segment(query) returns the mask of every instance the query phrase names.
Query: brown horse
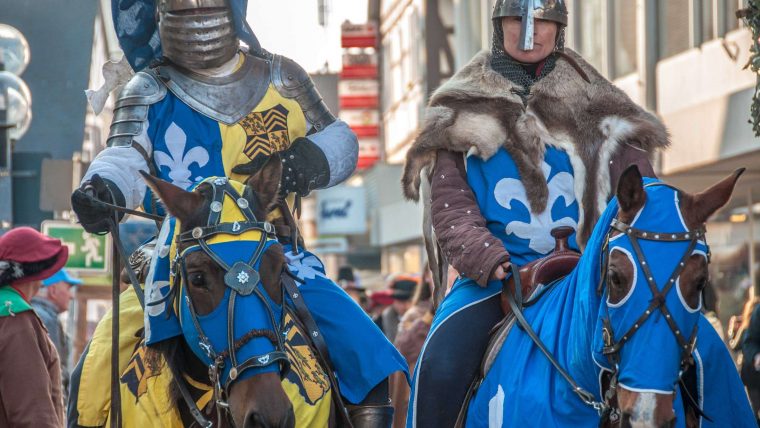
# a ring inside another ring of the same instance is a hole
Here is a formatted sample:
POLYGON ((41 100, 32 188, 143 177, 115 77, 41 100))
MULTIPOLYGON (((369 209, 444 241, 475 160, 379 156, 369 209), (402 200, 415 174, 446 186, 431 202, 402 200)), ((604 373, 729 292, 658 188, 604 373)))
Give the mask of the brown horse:
MULTIPOLYGON (((268 340, 273 350, 263 356, 251 359, 256 367, 264 367, 268 364, 279 364, 279 369, 244 377, 245 364, 239 364, 229 376, 229 383, 220 378, 222 368, 209 380, 209 367, 199 359, 186 338, 181 337, 160 343, 155 348, 176 373, 187 373, 196 378, 200 374, 217 386, 214 401, 217 408, 217 423, 240 427, 294 427, 297 419, 291 399, 283 387, 288 365, 281 356, 290 352, 278 337, 289 333, 275 323, 273 331, 254 327, 245 337, 236 339, 234 348, 245 346, 245 341, 268 340)), ((176 254, 182 254, 184 265, 181 270, 182 284, 194 322, 211 314, 229 299, 230 280, 225 280, 225 269, 206 251, 197 251, 184 254, 187 249, 198 244, 199 240, 179 240, 176 254)), ((221 210, 221 205, 213 206, 217 183, 203 182, 191 193, 162 180, 145 175, 147 183, 181 225, 178 237, 188 232, 197 238, 193 232, 207 226, 210 216, 221 210)), ((255 219, 265 219, 278 200, 278 190, 281 173, 281 163, 277 157, 272 157, 262 169, 246 183, 247 188, 237 200, 222 196, 226 208, 245 211, 249 208, 255 219)), ((286 262, 281 245, 270 239, 270 245, 259 255, 258 272, 263 291, 259 297, 264 301, 268 299, 279 307, 285 308, 282 278, 286 262)), ((267 222, 259 222, 259 233, 272 235, 273 229, 267 222)), ((229 371, 230 359, 228 350, 215 349, 221 359, 226 352, 226 365, 229 371)), ((330 426, 336 422, 334 399, 330 415, 330 426)), ((325 369, 319 366, 319 374, 326 379, 325 369)), ((245 271, 245 277, 255 275, 256 271, 245 271)), ((241 311, 228 313, 229 317, 239 316, 241 311)), ((245 290, 236 290, 237 295, 244 296, 245 290)), ((216 180, 227 185, 227 180, 216 180)))

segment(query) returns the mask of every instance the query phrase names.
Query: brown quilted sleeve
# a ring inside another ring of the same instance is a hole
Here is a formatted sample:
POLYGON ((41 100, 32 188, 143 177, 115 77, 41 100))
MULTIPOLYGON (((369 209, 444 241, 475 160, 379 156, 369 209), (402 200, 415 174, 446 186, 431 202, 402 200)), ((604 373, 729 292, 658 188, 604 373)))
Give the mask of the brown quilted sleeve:
POLYGON ((437 160, 431 182, 432 203, 431 208, 433 225, 439 243, 447 260, 461 275, 472 279, 482 286, 486 286, 489 279, 496 268, 502 263, 509 261, 509 255, 502 242, 487 229, 486 222, 479 209, 474 195, 467 182, 463 154, 440 150, 437 154, 437 160))

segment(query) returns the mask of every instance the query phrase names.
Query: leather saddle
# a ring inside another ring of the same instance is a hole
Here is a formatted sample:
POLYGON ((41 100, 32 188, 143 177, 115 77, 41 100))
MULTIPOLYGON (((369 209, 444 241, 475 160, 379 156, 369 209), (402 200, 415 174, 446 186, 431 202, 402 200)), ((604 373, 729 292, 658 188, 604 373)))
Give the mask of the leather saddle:
MULTIPOLYGON (((522 288, 522 295, 525 299, 533 294, 540 284, 546 285, 567 275, 575 268, 581 256, 579 252, 569 249, 568 239, 574 231, 572 227, 564 226, 552 230, 551 234, 555 239, 555 248, 550 254, 523 266, 519 269, 522 288)), ((505 316, 512 313, 508 303, 506 295, 502 292, 501 299, 501 306, 505 316)), ((507 285, 514 292, 514 279, 510 278, 507 285)))

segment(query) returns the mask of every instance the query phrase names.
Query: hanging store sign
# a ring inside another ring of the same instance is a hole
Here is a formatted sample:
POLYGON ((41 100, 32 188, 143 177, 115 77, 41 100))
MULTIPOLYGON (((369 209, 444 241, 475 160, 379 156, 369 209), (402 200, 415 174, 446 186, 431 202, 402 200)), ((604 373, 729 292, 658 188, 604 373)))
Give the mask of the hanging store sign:
POLYGON ((378 40, 378 33, 377 26, 374 22, 370 22, 361 24, 353 24, 347 21, 341 25, 341 48, 357 48, 376 47, 378 40))
POLYGON ((342 80, 338 86, 340 105, 340 109, 376 109, 379 105, 379 83, 375 80, 342 80))
POLYGON ((347 123, 352 130, 360 139, 364 137, 375 137, 379 136, 379 113, 377 110, 363 109, 354 109, 352 110, 341 110, 340 115, 340 119, 347 123))
POLYGON ((357 170, 363 170, 371 167, 381 159, 381 146, 379 138, 363 138, 359 140, 359 152, 357 166, 357 170))
POLYGON ((374 53, 369 53, 364 52, 360 53, 345 53, 343 56, 343 66, 340 75, 342 79, 377 79, 378 75, 378 70, 377 55, 374 53))
POLYGON ((367 230, 367 208, 365 191, 364 187, 336 186, 331 188, 319 191, 317 195, 317 227, 319 235, 345 235, 364 234, 367 230))

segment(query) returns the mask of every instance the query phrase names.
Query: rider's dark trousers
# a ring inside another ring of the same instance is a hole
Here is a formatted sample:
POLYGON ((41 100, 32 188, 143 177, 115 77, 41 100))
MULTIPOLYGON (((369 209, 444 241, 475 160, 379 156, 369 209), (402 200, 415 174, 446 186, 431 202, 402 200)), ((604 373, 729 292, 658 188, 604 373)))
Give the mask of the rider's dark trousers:
POLYGON ((416 428, 453 427, 471 382, 479 370, 482 358, 489 341, 489 332, 503 317, 498 294, 477 304, 466 308, 454 314, 436 329, 429 338, 425 349, 418 366, 419 373, 416 402, 416 428))

